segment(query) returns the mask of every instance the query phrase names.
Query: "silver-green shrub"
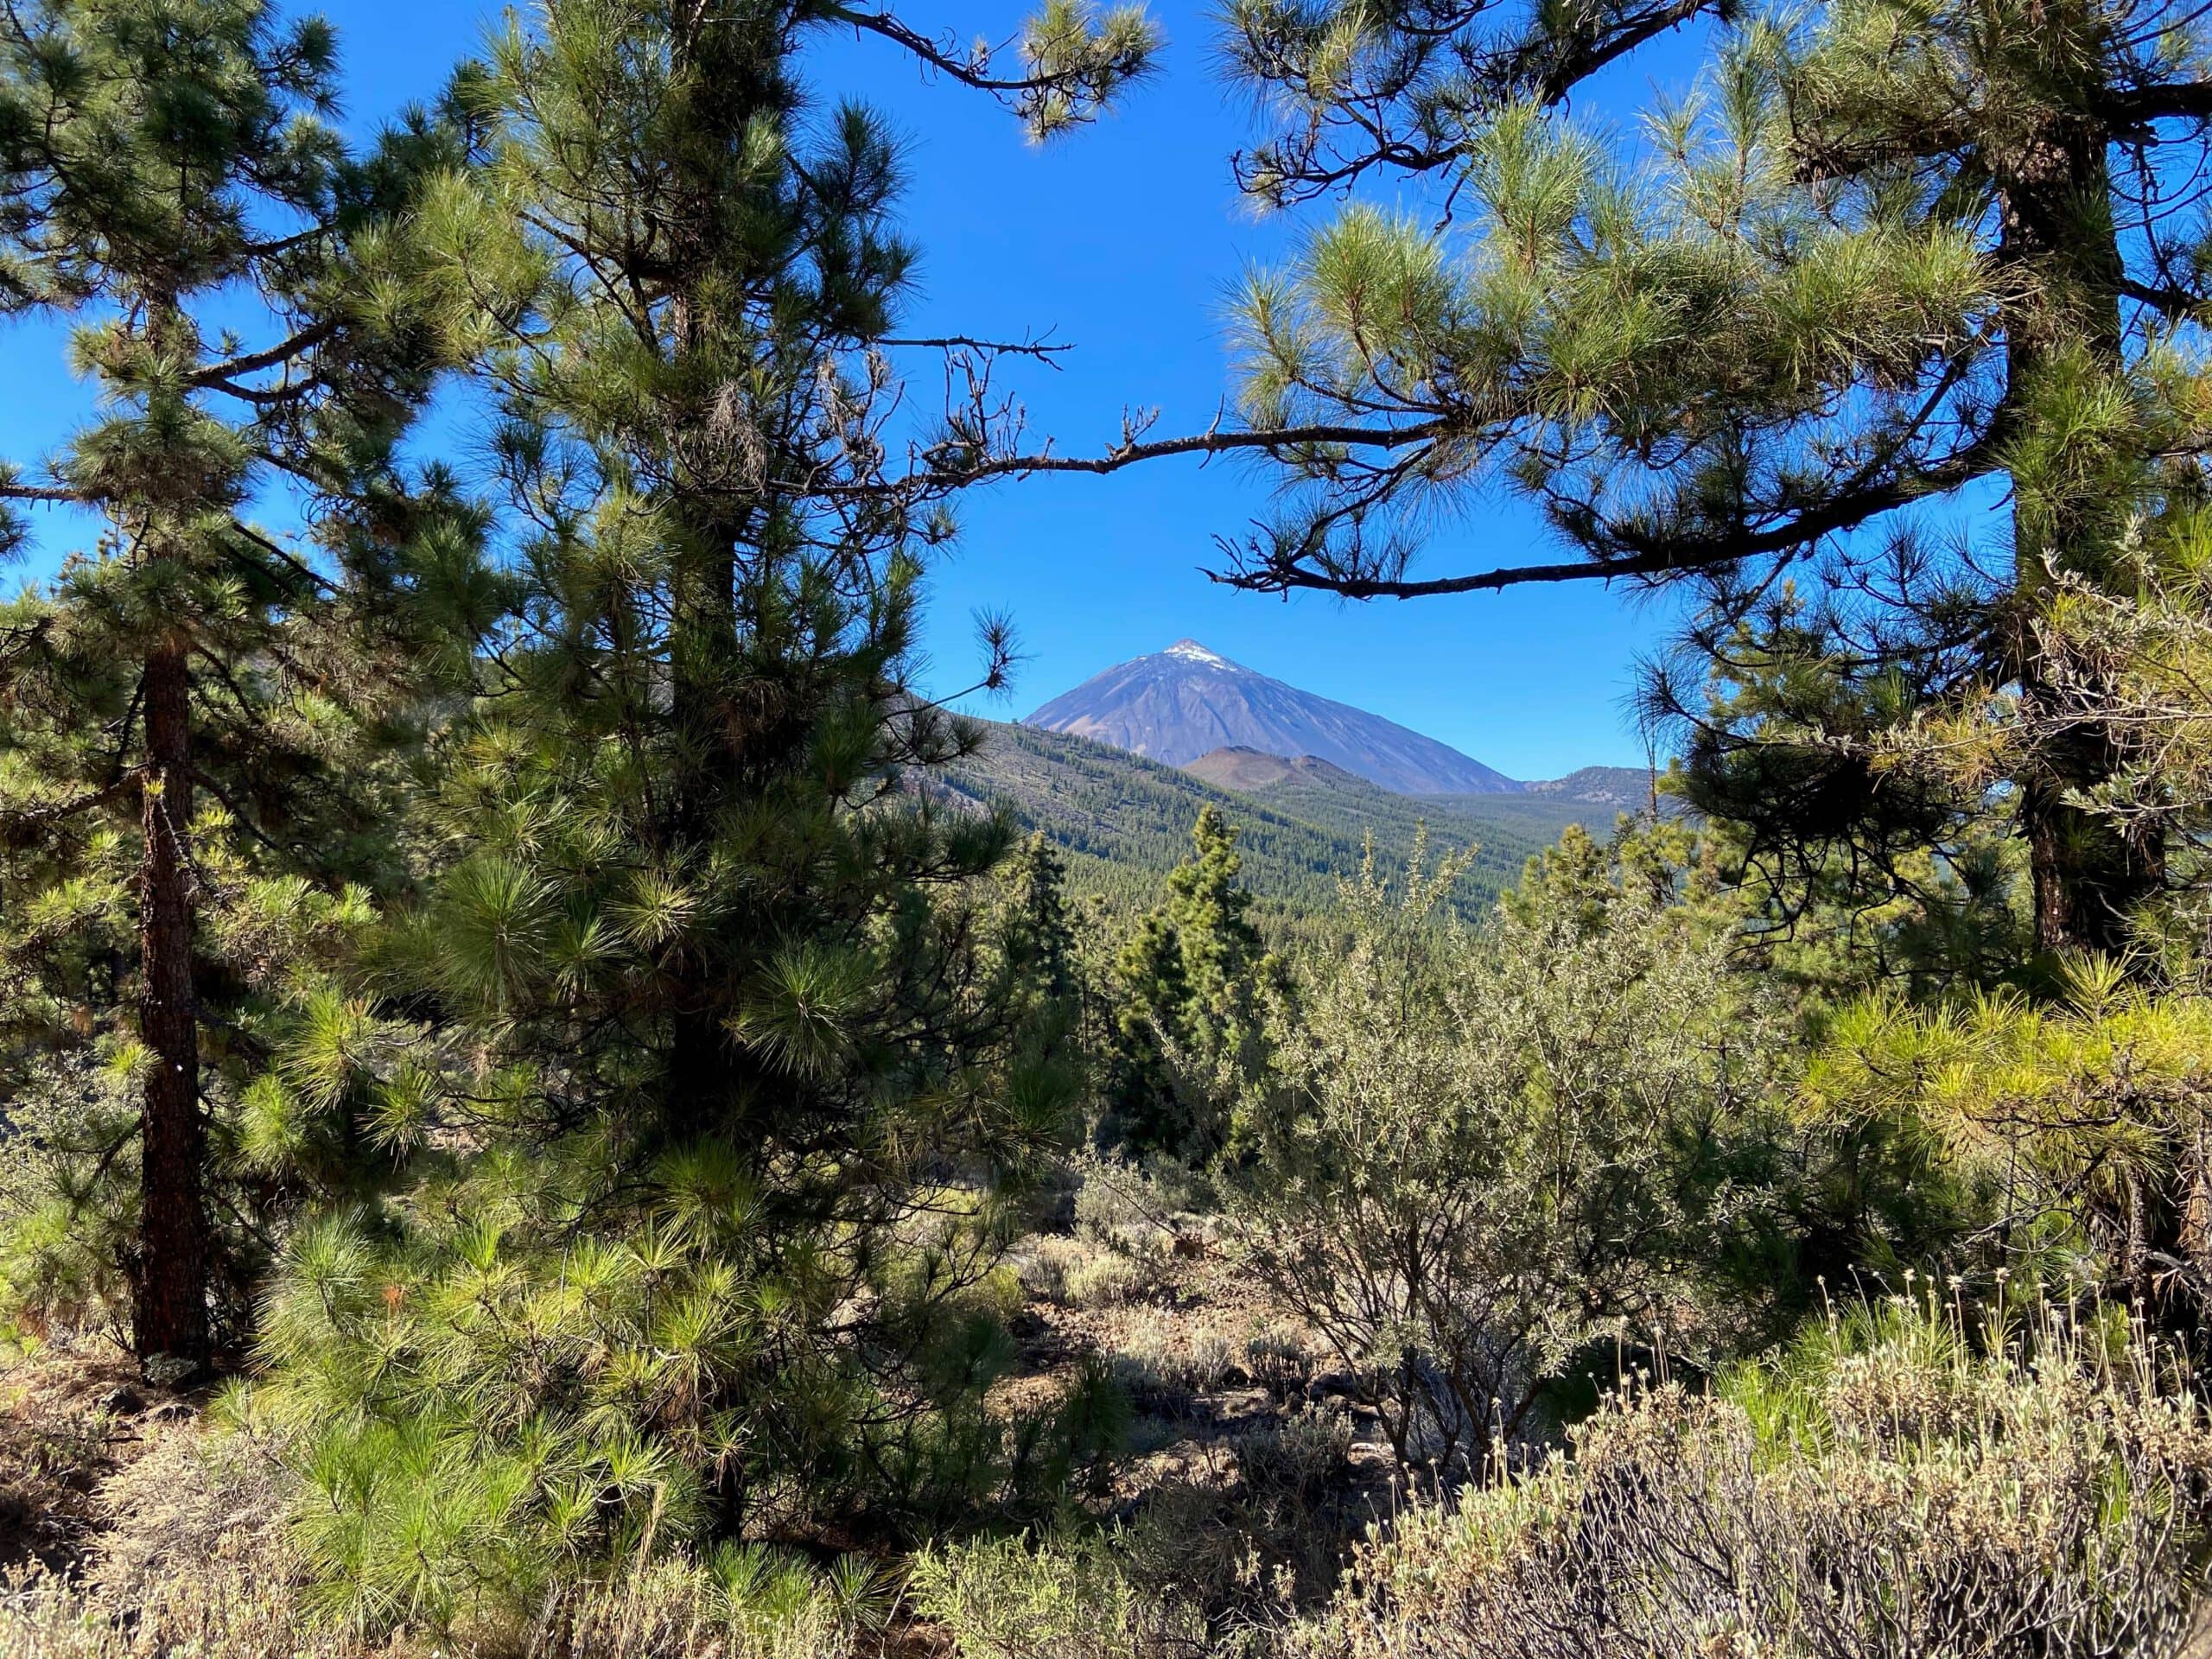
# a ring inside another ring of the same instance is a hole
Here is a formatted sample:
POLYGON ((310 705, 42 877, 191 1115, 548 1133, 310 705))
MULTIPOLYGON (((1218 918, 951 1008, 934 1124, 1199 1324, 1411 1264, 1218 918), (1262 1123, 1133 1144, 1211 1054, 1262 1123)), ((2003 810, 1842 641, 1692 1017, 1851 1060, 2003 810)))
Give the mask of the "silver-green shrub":
POLYGON ((1542 1394, 1580 1354, 1656 1340, 1677 1351, 1720 1349, 1742 1303, 1706 1294, 1733 1239, 1756 1231, 1770 1203, 1762 1164, 1786 1138, 1776 1077, 1784 1047, 1753 982, 1731 969, 1728 940, 1650 881, 1532 880, 1484 930, 1450 928, 1432 915, 1452 872, 1415 865, 1402 884, 1386 884, 1370 867, 1344 888, 1351 948, 1305 963, 1299 996, 1275 1007, 1278 1085, 1249 1105, 1242 1129, 1248 1156, 1232 1183, 1243 1255, 1282 1311, 1310 1325, 1363 1382, 1402 1464, 1469 1468, 1495 1438, 1524 1439, 1543 1426, 1542 1394))

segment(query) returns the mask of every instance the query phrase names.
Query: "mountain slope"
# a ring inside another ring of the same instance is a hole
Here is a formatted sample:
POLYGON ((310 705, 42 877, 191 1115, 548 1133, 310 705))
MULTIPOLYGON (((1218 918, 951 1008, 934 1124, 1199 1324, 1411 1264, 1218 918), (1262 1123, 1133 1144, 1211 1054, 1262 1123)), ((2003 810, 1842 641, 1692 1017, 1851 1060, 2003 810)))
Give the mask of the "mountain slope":
POLYGON ((983 752, 946 771, 932 787, 978 806, 1004 805, 1026 829, 1041 829, 1068 853, 1071 881, 1079 888, 1133 907, 1156 902, 1160 878, 1188 850, 1190 829, 1202 806, 1216 804, 1241 827, 1245 880, 1273 916, 1294 921, 1325 911, 1334 900, 1337 878, 1357 869, 1370 832, 1385 868, 1402 863, 1424 823, 1435 851, 1478 845, 1477 861, 1461 882, 1459 906, 1468 915, 1485 910, 1531 855, 1553 842, 1569 822, 1608 830, 1614 816, 1608 807, 1507 794, 1426 802, 1392 793, 1325 763, 1251 757, 1264 764, 1244 775, 1270 778, 1245 790, 1220 788, 1195 775, 1080 737, 1022 726, 992 724, 983 752))
POLYGON ((1396 793, 1410 795, 1513 793, 1522 789, 1519 783, 1443 744, 1375 715, 1311 694, 1236 664, 1186 639, 1166 649, 1113 667, 1033 711, 1026 725, 1093 740, 1171 765, 1185 765, 1227 747, 1284 757, 1314 757, 1396 793))
POLYGON ((1213 751, 1184 765, 1180 769, 1219 789, 1244 792, 1262 791, 1288 784, 1308 782, 1340 789, 1370 790, 1378 787, 1351 772, 1311 755, 1287 758, 1243 747, 1227 747, 1213 751))
POLYGON ((1583 767, 1560 779, 1529 783, 1525 786, 1529 793, 1588 802, 1614 804, 1624 810, 1649 810, 1653 799, 1655 779, 1653 772, 1641 767, 1592 766, 1583 767))

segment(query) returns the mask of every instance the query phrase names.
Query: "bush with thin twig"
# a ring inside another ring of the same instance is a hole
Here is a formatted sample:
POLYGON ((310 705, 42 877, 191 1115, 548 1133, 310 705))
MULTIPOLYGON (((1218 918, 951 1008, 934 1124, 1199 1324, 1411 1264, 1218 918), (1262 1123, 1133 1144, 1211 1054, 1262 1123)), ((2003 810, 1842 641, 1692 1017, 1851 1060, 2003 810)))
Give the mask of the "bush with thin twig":
POLYGON ((2212 1422, 2161 1352, 2110 1313, 2077 1322, 2046 1308, 2022 1329, 1980 1325, 1957 1309, 1897 1300, 1821 1323, 1778 1359, 1748 1367, 1706 1395, 1670 1382, 1619 1392, 1573 1433, 1571 1449, 1516 1477, 1404 1516, 1389 1536, 1370 1541, 1329 1617, 1300 1633, 1304 1659, 1645 1659, 1653 1655, 1789 1655, 1808 1659, 1993 1659, 2005 1655, 2167 1655, 2178 1653, 2200 1576, 2212 1478, 2212 1422))

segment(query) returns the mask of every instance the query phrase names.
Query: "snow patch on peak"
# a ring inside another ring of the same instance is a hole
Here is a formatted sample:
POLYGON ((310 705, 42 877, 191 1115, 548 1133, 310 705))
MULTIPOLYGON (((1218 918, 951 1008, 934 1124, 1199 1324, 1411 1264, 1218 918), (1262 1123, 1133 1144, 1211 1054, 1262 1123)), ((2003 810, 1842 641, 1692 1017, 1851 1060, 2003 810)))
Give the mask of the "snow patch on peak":
POLYGON ((1235 664, 1192 639, 1186 639, 1177 641, 1160 654, 1169 657, 1223 668, 1234 668, 1235 664))

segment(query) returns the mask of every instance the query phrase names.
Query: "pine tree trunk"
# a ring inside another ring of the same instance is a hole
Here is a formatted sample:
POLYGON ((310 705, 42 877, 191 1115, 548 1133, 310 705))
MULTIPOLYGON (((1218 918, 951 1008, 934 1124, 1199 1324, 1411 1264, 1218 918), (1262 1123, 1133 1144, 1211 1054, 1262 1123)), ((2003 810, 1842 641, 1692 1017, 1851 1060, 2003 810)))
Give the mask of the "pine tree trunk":
POLYGON ((134 1313, 135 1347, 143 1363, 161 1355, 201 1368, 210 1355, 208 1217, 202 1182, 207 1136, 200 1109, 198 1037, 193 962, 194 918, 186 836, 193 812, 188 669, 182 645, 168 644, 149 656, 144 678, 144 715, 148 749, 141 877, 141 1034, 153 1058, 144 1094, 142 1133, 142 1216, 134 1313))
MULTIPOLYGON (((679 851, 698 858, 706 855, 734 772, 728 709, 729 660, 735 648, 735 542, 716 513, 696 499, 678 499, 676 511, 684 535, 675 565, 671 636, 671 713, 683 753, 671 799, 672 839, 679 851)), ((695 954, 680 974, 672 1000, 667 1086, 670 1103, 680 1121, 717 1116, 732 1095, 734 1049, 706 965, 695 954)), ((689 296, 680 294, 670 309, 674 350, 680 355, 697 351, 705 322, 689 296)))
MULTIPOLYGON (((760 748, 772 748, 736 701, 747 693, 739 630, 740 550, 756 531, 757 503, 747 505, 742 467, 727 453, 739 440, 723 429, 730 416, 716 405, 719 393, 673 417, 684 432, 672 504, 683 532, 671 601, 672 718, 683 754, 671 804, 672 840, 682 852, 704 859, 719 829, 722 811, 760 768, 760 748)), ((696 173, 679 168, 670 184, 664 220, 671 296, 666 321, 670 349, 677 359, 709 357, 746 333, 740 319, 716 315, 714 306, 743 306, 744 285, 731 283, 731 203, 718 162, 696 173)), ((671 11, 671 67, 686 79, 681 114, 706 155, 717 156, 752 118, 785 97, 775 71, 765 74, 751 24, 700 0, 678 0, 671 11)), ((725 1122, 763 1079, 761 1068, 728 1030, 728 995, 719 976, 728 967, 695 957, 686 963, 672 996, 666 1093, 679 1121, 725 1122)))
MULTIPOLYGON (((2092 122, 2055 116, 1996 165, 2003 221, 1999 259, 2025 279, 2006 314, 2008 403, 2020 419, 2056 352, 2068 342, 2086 340, 2094 361, 2116 372, 2122 364, 2119 295, 2124 268, 2108 213, 2110 186, 2104 134, 2092 122)), ((2018 811, 2030 856, 2037 950, 2118 952, 2125 948, 2131 913, 2164 885, 2164 852, 2154 832, 2131 841, 2111 819, 2068 802, 2069 791, 2091 789, 2113 777, 2124 757, 2116 734, 2084 723, 2039 748, 2031 774, 2019 780, 2018 811)), ((2062 502, 2040 528, 2022 523, 2016 506, 2016 615, 2012 651, 2013 676, 2031 704, 2049 704, 2050 673, 2034 625, 2053 588, 2052 571, 2095 573, 2109 560, 2108 529, 2093 515, 2062 502)))

